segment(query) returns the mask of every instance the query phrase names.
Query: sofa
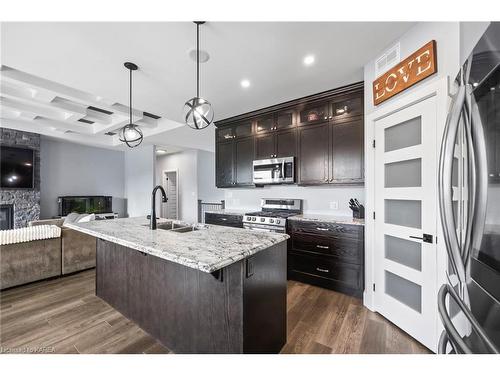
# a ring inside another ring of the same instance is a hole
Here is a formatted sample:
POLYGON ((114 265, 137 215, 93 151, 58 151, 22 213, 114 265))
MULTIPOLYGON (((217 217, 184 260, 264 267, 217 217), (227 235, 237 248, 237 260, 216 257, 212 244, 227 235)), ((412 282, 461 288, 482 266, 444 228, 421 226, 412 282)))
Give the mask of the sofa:
POLYGON ((96 241, 95 237, 64 227, 64 219, 47 219, 45 220, 41 220, 33 221, 29 223, 30 226, 41 225, 55 225, 61 228, 62 233, 61 238, 61 274, 64 275, 75 272, 95 267, 96 263, 96 241))
POLYGON ((61 237, 44 239, 16 243, 4 244, 0 245, 0 289, 3 289, 61 275, 61 237))

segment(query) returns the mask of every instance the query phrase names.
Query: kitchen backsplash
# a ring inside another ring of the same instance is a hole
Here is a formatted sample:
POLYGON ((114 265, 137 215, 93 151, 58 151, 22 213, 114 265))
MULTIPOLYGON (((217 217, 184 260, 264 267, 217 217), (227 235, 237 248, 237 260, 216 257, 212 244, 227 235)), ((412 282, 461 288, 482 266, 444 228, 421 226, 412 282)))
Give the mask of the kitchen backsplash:
POLYGON ((344 216, 351 216, 352 212, 348 205, 349 198, 356 198, 360 203, 364 204, 364 187, 360 186, 329 187, 315 186, 280 185, 269 186, 261 188, 249 188, 251 189, 240 188, 224 189, 224 193, 226 204, 226 208, 231 209, 255 210, 260 208, 260 198, 292 198, 304 200, 304 213, 313 214, 322 214, 344 216))

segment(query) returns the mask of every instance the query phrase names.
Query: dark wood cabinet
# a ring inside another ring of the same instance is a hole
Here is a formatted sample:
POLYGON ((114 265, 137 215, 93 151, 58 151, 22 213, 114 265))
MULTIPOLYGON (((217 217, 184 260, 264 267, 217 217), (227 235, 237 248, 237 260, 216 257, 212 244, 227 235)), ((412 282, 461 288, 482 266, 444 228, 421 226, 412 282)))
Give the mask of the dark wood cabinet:
POLYGON ((256 159, 266 159, 273 158, 275 153, 275 134, 271 133, 256 136, 255 140, 256 148, 256 159))
POLYGON ((362 119, 359 118, 353 121, 337 123, 331 124, 331 149, 329 171, 329 183, 359 183, 364 181, 364 124, 362 119))
POLYGON ((328 102, 317 102, 313 103, 299 106, 298 113, 298 126, 316 124, 330 120, 329 119, 330 114, 328 102))
POLYGON ((294 121, 295 113, 295 109, 290 109, 288 110, 283 110, 276 113, 275 118, 275 124, 276 130, 282 130, 290 128, 295 126, 295 119, 294 121))
POLYGON ((252 186, 252 160, 295 156, 297 183, 301 185, 346 184, 364 184, 364 155, 363 84, 359 83, 245 114, 216 122, 216 152, 217 156, 216 179, 218 187, 252 186))
POLYGON ((299 184, 317 184, 328 183, 329 138, 329 122, 317 125, 304 127, 298 129, 298 181, 299 184))
POLYGON ((240 139, 238 138, 228 141, 217 143, 216 150, 216 186, 220 188, 223 187, 229 187, 253 185, 253 170, 252 163, 255 157, 254 142, 254 137, 249 137, 240 139))
POLYGON ((361 297, 364 290, 364 227, 360 225, 337 224, 333 223, 290 220, 289 229, 290 237, 288 259, 288 278, 320 286, 356 296, 361 297))
POLYGON ((284 130, 262 135, 256 136, 256 154, 255 152, 256 159, 265 159, 279 157, 297 156, 297 133, 296 129, 292 129, 288 130, 284 130))
POLYGON ((240 186, 253 185, 253 161, 255 157, 254 143, 254 139, 250 137, 251 138, 237 139, 234 142, 234 178, 235 185, 240 186))
POLYGON ((363 115, 363 97, 360 95, 353 97, 351 96, 336 98, 332 102, 330 106, 330 115, 329 117, 333 122, 338 123, 342 122, 349 121, 354 117, 361 116, 363 115))
POLYGON ((239 228, 243 228, 243 215, 234 215, 221 213, 207 212, 205 214, 205 222, 206 224, 226 226, 239 228))
POLYGON ((220 188, 225 187, 230 187, 234 186, 234 165, 233 161, 234 147, 233 141, 226 141, 217 143, 216 150, 216 186, 220 188))
POLYGON ((256 124, 256 134, 268 132, 274 130, 275 125, 274 114, 269 114, 271 115, 267 115, 257 118, 255 122, 256 124))

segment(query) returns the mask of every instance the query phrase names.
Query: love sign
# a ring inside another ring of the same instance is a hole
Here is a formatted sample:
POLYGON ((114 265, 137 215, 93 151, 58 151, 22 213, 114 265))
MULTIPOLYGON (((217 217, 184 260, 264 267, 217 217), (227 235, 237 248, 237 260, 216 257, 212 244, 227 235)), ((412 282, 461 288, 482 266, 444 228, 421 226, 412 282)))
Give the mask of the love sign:
POLYGON ((373 91, 374 105, 377 105, 412 86, 413 85, 437 72, 436 42, 432 40, 388 71, 373 82, 373 91))

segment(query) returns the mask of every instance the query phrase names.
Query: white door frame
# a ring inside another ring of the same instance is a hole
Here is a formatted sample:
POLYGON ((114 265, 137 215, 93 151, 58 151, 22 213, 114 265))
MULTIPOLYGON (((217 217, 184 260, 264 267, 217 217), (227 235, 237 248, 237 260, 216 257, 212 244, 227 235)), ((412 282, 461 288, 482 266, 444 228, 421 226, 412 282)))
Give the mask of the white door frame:
MULTIPOLYGON (((376 121, 431 97, 436 96, 436 120, 436 158, 438 162, 442 136, 444 129, 450 101, 448 85, 448 77, 443 77, 432 81, 411 91, 403 96, 383 105, 365 117, 365 244, 365 290, 363 296, 363 304, 372 311, 376 311, 375 294, 372 287, 375 281, 374 263, 375 235, 375 221, 372 216, 375 209, 375 150, 372 143, 375 138, 375 125, 376 121)), ((447 257, 443 239, 442 229, 440 220, 438 217, 437 234, 437 282, 439 286, 446 281, 445 271, 447 266, 447 257)), ((440 333, 442 329, 441 322, 437 318, 436 332, 440 333)), ((439 215, 439 206, 437 205, 436 215, 439 215)), ((365 91, 371 89, 367 87, 365 91)))
MULTIPOLYGON (((163 170, 161 176, 161 184, 164 189, 166 188, 165 184, 164 183, 166 174, 169 173, 175 173, 177 178, 176 185, 176 218, 178 221, 179 217, 179 170, 177 169, 166 169, 168 170, 163 170)), ((163 214, 162 210, 161 211, 163 214)))

